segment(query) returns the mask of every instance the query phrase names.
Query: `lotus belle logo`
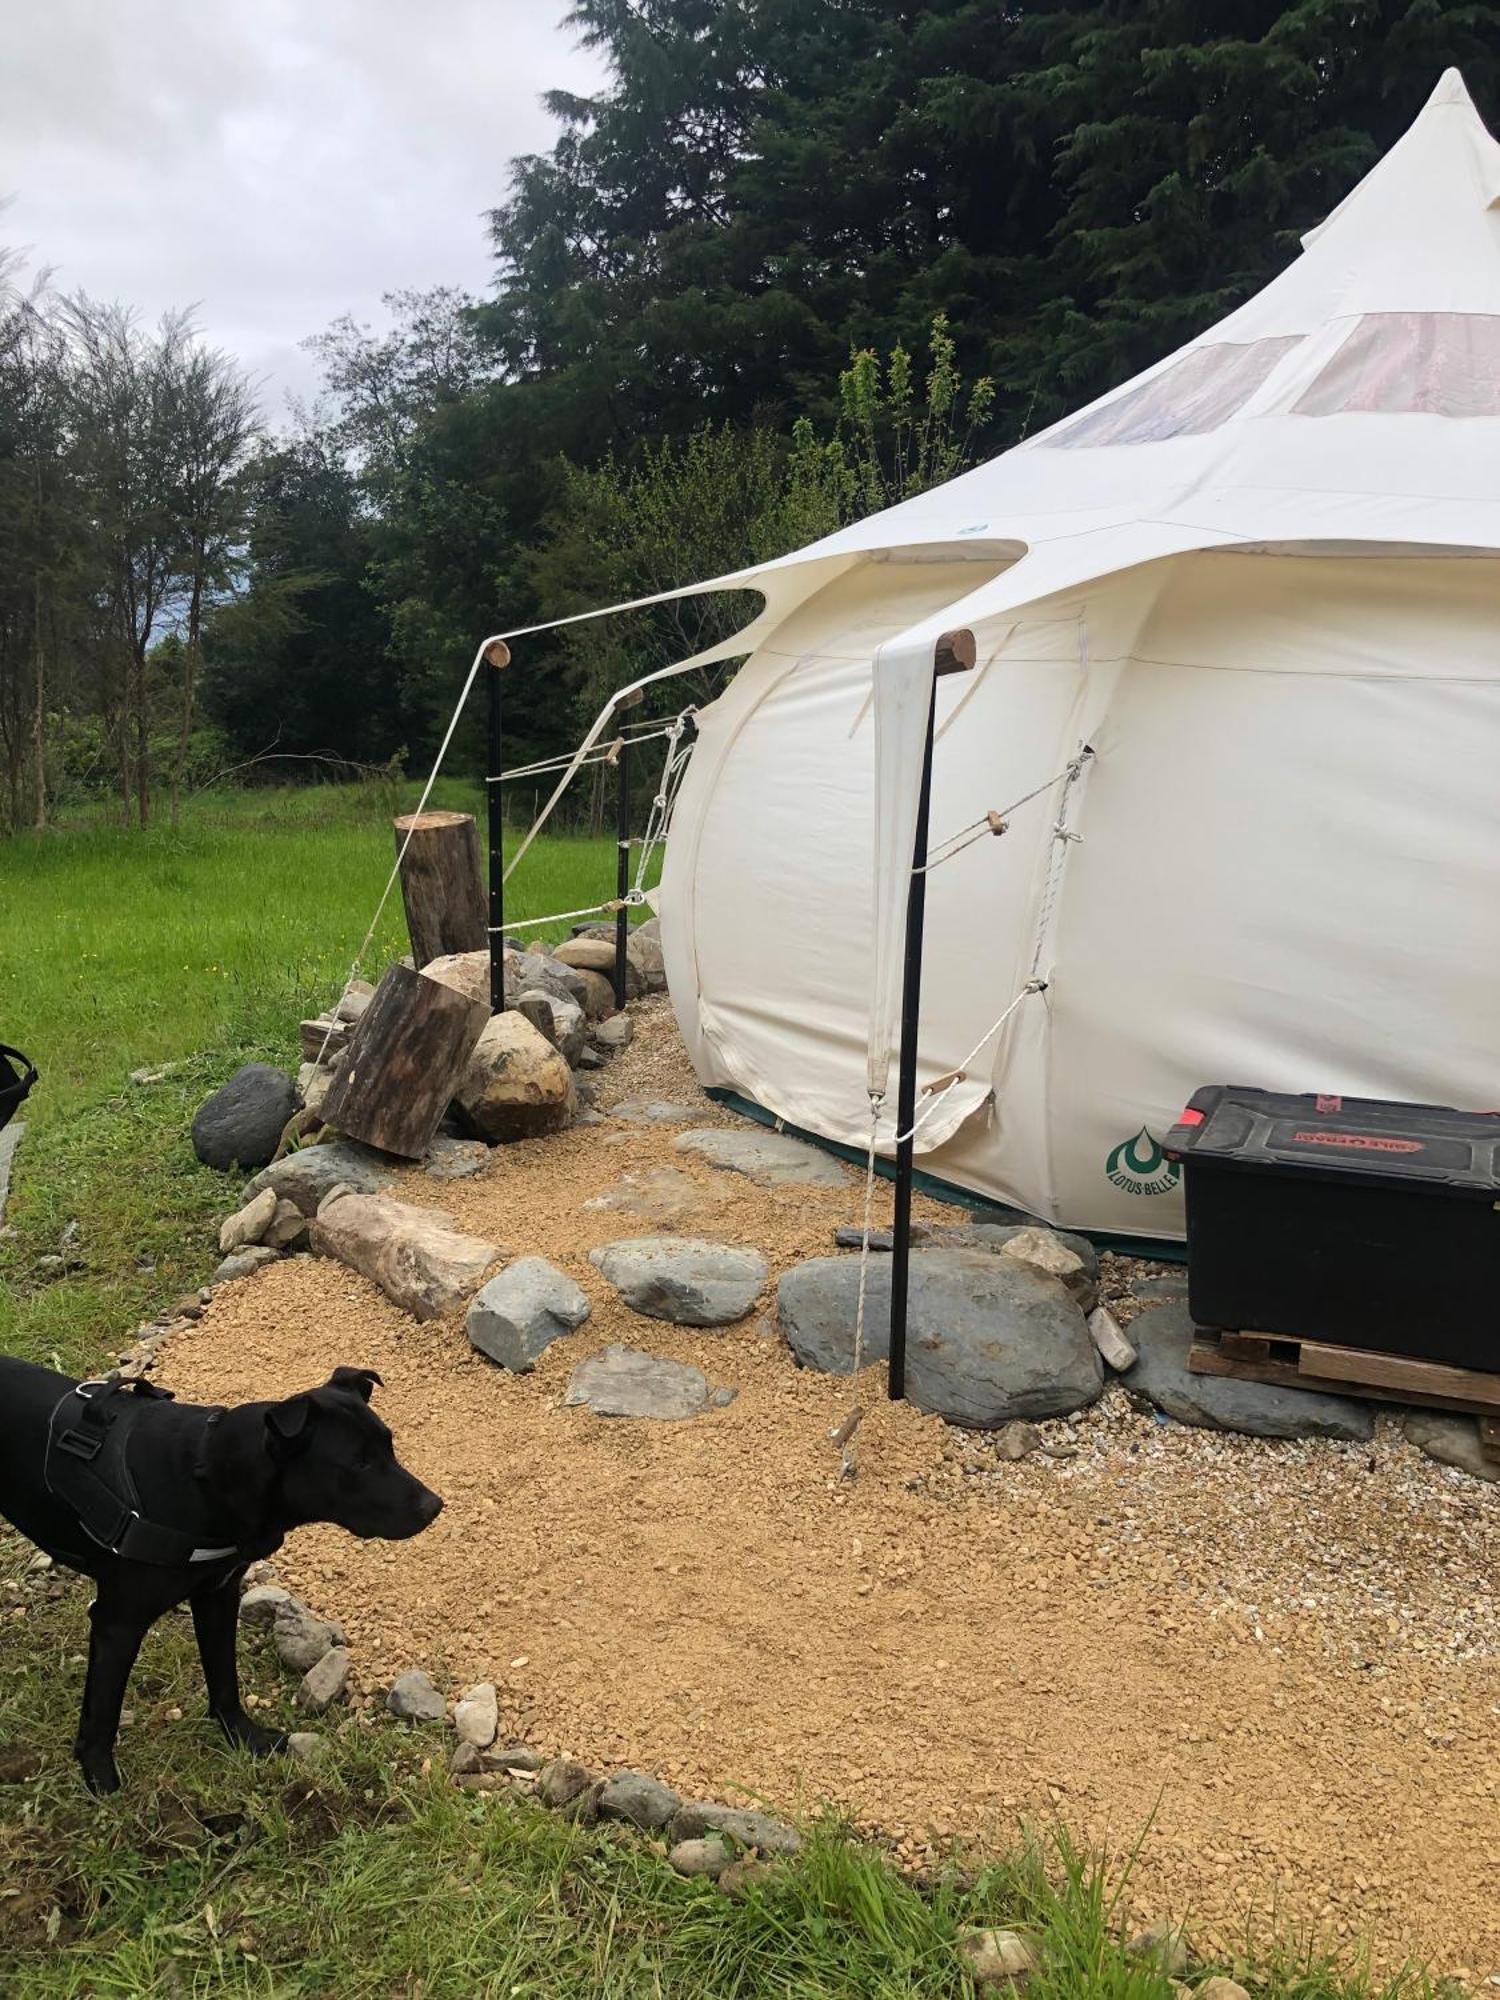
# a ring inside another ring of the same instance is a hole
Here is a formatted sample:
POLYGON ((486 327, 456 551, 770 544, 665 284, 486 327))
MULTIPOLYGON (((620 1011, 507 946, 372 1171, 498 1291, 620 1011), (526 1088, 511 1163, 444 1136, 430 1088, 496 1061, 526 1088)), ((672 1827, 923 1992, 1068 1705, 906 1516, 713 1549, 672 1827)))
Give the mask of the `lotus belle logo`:
POLYGON ((1167 1158, 1160 1142, 1143 1126, 1137 1134, 1118 1145, 1109 1154, 1106 1163, 1107 1175, 1112 1184, 1129 1193, 1148 1196, 1168 1194, 1175 1189, 1180 1179, 1180 1164, 1167 1158))

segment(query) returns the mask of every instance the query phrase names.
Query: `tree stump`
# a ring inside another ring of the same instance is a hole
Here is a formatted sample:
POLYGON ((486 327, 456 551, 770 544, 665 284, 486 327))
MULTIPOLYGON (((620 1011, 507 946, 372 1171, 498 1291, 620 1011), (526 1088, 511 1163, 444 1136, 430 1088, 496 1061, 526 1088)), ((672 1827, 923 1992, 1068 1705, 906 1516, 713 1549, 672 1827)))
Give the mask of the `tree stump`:
POLYGON ((487 906, 476 821, 472 815, 448 811, 430 811, 395 819, 394 826, 398 855, 406 844, 401 866, 401 887, 415 964, 419 969, 434 958, 488 947, 487 906))
POLYGON ((402 965, 391 966, 351 1035, 346 1056, 323 1101, 322 1118, 348 1137, 409 1159, 425 1154, 490 1017, 488 1006, 402 965))

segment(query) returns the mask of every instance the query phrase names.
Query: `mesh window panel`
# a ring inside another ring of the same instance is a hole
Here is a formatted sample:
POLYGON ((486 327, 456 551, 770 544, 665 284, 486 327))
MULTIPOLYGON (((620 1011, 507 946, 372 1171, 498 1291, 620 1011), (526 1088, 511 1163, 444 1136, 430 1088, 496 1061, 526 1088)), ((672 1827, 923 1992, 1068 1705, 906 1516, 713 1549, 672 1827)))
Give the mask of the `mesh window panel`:
POLYGON ((1046 446, 1065 449, 1154 442, 1213 430, 1240 409, 1264 382, 1285 353, 1299 342, 1296 335, 1241 344, 1221 343, 1192 351, 1158 376, 1105 407, 1088 412, 1042 441, 1046 446))
POLYGON ((1458 418, 1500 415, 1500 316, 1402 312, 1364 316, 1293 407, 1294 414, 1324 416, 1345 412, 1416 413, 1458 418))

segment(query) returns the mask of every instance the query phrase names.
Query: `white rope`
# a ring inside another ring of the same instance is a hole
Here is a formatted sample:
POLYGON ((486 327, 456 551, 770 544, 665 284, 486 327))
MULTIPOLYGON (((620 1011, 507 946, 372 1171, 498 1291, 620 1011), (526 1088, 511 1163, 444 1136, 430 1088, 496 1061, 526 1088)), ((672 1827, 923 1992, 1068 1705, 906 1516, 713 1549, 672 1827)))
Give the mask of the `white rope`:
POLYGON ((999 1032, 1029 994, 1046 990, 1046 982, 1033 977, 1024 985, 997 1019, 956 1067, 952 1078, 942 1091, 935 1093, 907 1131, 897 1134, 893 1143, 899 1145, 912 1140, 951 1093, 965 1080, 969 1065, 999 1032))
POLYGON ((634 884, 636 898, 644 899, 645 879, 655 847, 665 841, 679 790, 692 754, 693 744, 678 748, 689 717, 697 711, 691 706, 678 713, 666 733, 669 739, 659 788, 653 798, 645 833, 641 840, 634 884))
MULTIPOLYGON (((873 1194, 876 1175, 878 1127, 883 1101, 882 1096, 870 1093, 871 1123, 867 1154, 852 1371, 851 1375, 857 1395, 858 1376, 862 1370, 873 1194)), ((852 1442, 863 1416, 863 1407, 856 1401, 840 1424, 830 1431, 830 1438, 841 1446, 840 1474, 841 1478, 853 1478, 858 1470, 852 1442)))
POLYGON ((616 761, 622 740, 627 740, 632 747, 669 736, 672 732, 668 726, 646 727, 637 725, 643 732, 624 739, 617 737, 596 746, 595 750, 579 759, 576 751, 510 769, 496 776, 487 776, 486 784, 506 784, 517 780, 543 775, 575 765, 580 769, 599 763, 616 761))
POLYGON ((987 836, 1002 833, 1011 815, 1022 807, 1059 785, 1074 780, 1084 763, 1095 753, 1086 745, 1059 773, 997 812, 988 813, 936 844, 923 865, 913 870, 913 874, 925 874, 953 858, 968 846, 987 836))
POLYGON ((629 893, 625 898, 610 899, 598 905, 524 920, 508 919, 503 927, 505 932, 539 927, 556 922, 563 922, 595 915, 615 914, 622 908, 633 906, 645 899, 629 893))
POLYGON ((338 1021, 338 1008, 347 997, 376 932, 379 922, 392 891, 398 881, 407 850, 417 829, 416 822, 424 812, 469 695, 491 641, 486 639, 477 650, 418 803, 365 935, 351 963, 350 970, 315 1060, 321 1064, 338 1021))

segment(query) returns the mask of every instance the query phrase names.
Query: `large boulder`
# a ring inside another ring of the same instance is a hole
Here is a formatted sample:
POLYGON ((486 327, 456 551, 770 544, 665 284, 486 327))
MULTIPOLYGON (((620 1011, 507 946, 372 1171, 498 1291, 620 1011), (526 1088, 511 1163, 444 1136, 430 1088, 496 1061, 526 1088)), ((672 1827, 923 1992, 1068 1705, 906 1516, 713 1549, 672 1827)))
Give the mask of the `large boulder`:
MULTIPOLYGON (((1066 1415, 1095 1401, 1103 1389, 1103 1368, 1081 1311, 1060 1281, 1021 1262, 974 1250, 918 1249, 910 1259, 905 1392, 917 1407, 969 1428, 998 1428, 1014 1420, 1066 1415)), ((800 1363, 828 1373, 848 1373, 852 1370, 860 1259, 840 1256, 809 1260, 785 1273, 777 1288, 781 1328, 800 1363)), ((863 1363, 884 1360, 889 1352, 890 1262, 871 1258, 868 1267, 863 1363)))
MULTIPOLYGON (((540 990, 581 1005, 585 988, 577 972, 541 952, 515 949, 507 945, 502 963, 506 1003, 511 1004, 525 991, 540 990)), ((490 961, 487 949, 438 957, 421 968, 424 977, 433 978, 485 1006, 490 1004, 490 961)))
POLYGON ((293 1202, 307 1216, 314 1215, 325 1196, 337 1185, 362 1194, 374 1194, 391 1179, 394 1164, 387 1156, 355 1142, 339 1141, 301 1149, 274 1163, 246 1184, 247 1197, 269 1188, 279 1197, 293 1202))
POLYGON ((645 1315, 687 1325, 717 1326, 741 1319, 750 1312, 769 1272, 766 1258, 757 1251, 690 1238, 657 1236, 619 1241, 590 1251, 590 1260, 631 1308, 645 1315))
POLYGON ((381 1195, 345 1194, 321 1207, 311 1226, 311 1247, 320 1254, 335 1257, 375 1283, 397 1305, 423 1320, 435 1319, 462 1306, 489 1267, 504 1254, 499 1244, 457 1231, 443 1211, 409 1205, 381 1195))
POLYGON ((590 1304, 580 1285, 541 1256, 520 1257, 484 1285, 469 1308, 465 1326, 471 1344, 489 1358, 513 1372, 526 1372, 553 1341, 574 1331, 589 1317, 590 1304))
POLYGON ((1192 1373, 1187 1359, 1194 1336, 1194 1325, 1185 1303, 1170 1303, 1146 1310, 1131 1321, 1128 1335, 1140 1358, 1122 1379, 1126 1389, 1184 1424, 1270 1438, 1321 1438, 1365 1443, 1373 1436, 1374 1424, 1370 1405, 1351 1398, 1230 1377, 1192 1373))
POLYGON ((802 1185, 834 1188, 848 1183, 848 1171, 829 1154, 807 1142, 760 1127, 713 1127, 686 1131, 674 1141, 675 1150, 697 1154, 716 1167, 741 1174, 762 1186, 802 1185))
POLYGON ((261 1063, 246 1064, 202 1104, 193 1121, 191 1133, 195 1153, 201 1162, 220 1171, 262 1169, 274 1158, 284 1130, 297 1105, 293 1080, 280 1069, 261 1063))
POLYGON ((573 1120, 576 1104, 571 1072, 562 1055, 532 1023, 522 1015, 510 1010, 492 1017, 485 1026, 456 1092, 457 1103, 478 1134, 495 1143, 535 1137, 562 1130, 573 1120))
POLYGON ((667 987, 664 957, 659 938, 656 934, 645 934, 642 926, 630 932, 627 944, 627 953, 630 961, 640 975, 644 990, 649 993, 664 992, 667 987))

